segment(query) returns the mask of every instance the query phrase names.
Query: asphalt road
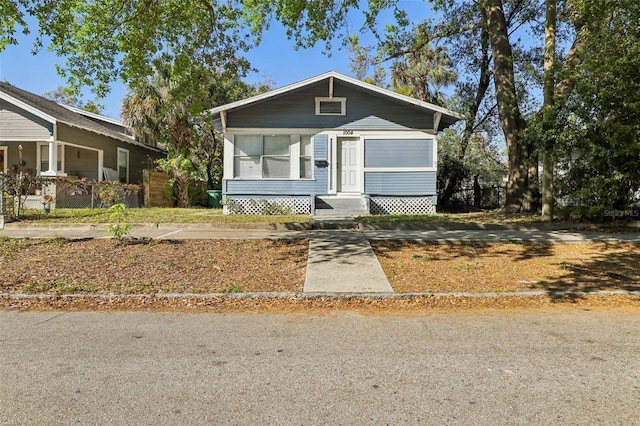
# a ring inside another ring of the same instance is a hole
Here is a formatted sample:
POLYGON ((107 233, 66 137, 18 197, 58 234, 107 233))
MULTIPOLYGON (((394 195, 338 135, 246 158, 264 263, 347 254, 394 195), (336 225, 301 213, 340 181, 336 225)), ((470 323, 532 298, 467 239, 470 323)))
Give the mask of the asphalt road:
POLYGON ((286 425, 351 424, 355 425, 414 424, 614 424, 627 425, 640 424, 640 314, 631 312, 560 311, 546 312, 498 313, 437 313, 406 317, 337 313, 324 316, 247 314, 243 315, 112 312, 108 313, 0 312, 0 425, 96 424, 271 424, 286 425))

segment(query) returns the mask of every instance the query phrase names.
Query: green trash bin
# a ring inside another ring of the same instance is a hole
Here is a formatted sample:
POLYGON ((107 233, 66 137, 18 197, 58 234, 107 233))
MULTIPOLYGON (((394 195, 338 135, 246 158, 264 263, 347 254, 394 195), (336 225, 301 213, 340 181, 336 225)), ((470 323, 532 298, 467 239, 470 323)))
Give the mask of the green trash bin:
POLYGON ((208 195, 208 207, 211 208, 221 208, 222 191, 220 190, 209 190, 207 191, 208 195))

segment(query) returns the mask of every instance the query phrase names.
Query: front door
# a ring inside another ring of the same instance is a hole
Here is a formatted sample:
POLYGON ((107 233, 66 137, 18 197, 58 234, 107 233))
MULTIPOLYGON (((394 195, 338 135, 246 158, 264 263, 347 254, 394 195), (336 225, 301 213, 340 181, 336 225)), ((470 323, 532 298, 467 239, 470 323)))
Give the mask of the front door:
POLYGON ((360 191, 359 184, 359 164, 358 160, 359 156, 359 138, 340 138, 338 141, 339 147, 338 151, 340 156, 339 161, 340 166, 338 192, 347 193, 354 193, 360 191))

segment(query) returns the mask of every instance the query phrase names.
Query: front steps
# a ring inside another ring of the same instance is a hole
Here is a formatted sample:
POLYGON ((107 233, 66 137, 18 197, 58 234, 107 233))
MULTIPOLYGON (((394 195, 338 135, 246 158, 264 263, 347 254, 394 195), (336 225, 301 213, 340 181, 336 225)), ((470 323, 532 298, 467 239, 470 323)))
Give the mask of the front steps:
POLYGON ((368 214, 367 211, 364 199, 360 196, 317 196, 315 199, 315 216, 358 216, 368 214))

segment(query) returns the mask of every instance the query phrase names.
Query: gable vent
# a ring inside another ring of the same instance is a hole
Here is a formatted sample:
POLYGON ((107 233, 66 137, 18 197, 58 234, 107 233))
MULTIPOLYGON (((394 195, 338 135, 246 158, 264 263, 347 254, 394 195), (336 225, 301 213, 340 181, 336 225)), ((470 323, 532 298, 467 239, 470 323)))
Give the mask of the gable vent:
POLYGON ((316 115, 346 115, 346 98, 316 98, 316 115))

